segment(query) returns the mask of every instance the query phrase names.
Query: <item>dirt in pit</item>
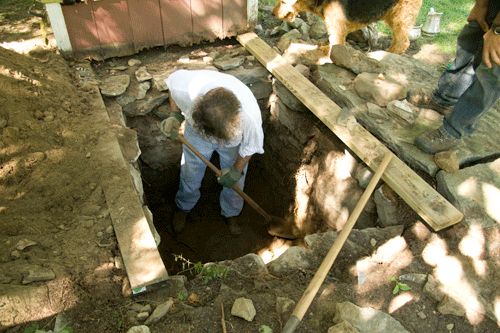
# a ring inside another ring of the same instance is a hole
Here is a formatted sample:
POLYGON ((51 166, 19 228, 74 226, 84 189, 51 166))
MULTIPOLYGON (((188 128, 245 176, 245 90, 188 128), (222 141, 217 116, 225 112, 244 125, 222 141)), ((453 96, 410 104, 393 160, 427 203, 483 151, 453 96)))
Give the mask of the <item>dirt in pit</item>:
MULTIPOLYGON (((114 173, 100 157, 96 149, 102 134, 113 129, 109 124, 101 122, 92 104, 96 97, 88 86, 81 85, 79 62, 65 61, 52 49, 43 46, 38 24, 16 0, 0 2, 0 12, 7 13, 1 23, 2 42, 29 40, 41 46, 24 55, 16 43, 17 53, 0 46, 0 121, 3 125, 0 142, 0 296, 25 288, 48 287, 48 298, 31 298, 37 304, 27 304, 35 311, 11 314, 18 320, 25 318, 20 326, 0 327, 5 332, 22 332, 35 321, 47 330, 54 328, 54 312, 65 311, 75 332, 125 332, 131 325, 123 321, 128 306, 132 303, 157 305, 172 296, 163 291, 127 298, 122 295, 124 272, 115 268, 114 257, 119 254, 101 184, 103 180, 114 173), (52 268, 57 278, 49 282, 22 285, 26 271, 35 266, 52 268), (16 252, 16 245, 25 238, 38 244, 16 252)), ((220 332, 220 308, 214 308, 217 300, 229 304, 230 296, 218 294, 222 282, 236 290, 244 290, 251 293, 260 292, 254 299, 258 316, 252 324, 230 316, 230 307, 226 305, 225 312, 229 332, 257 332, 260 325, 270 325, 277 333, 287 319, 276 314, 275 297, 283 295, 298 300, 313 276, 314 271, 299 271, 292 275, 275 278, 255 278, 232 272, 224 281, 216 280, 207 286, 195 278, 187 285, 189 292, 198 297, 189 304, 195 309, 186 312, 178 298, 172 312, 161 322, 151 327, 151 332, 220 332)), ((377 285, 356 286, 357 279, 341 266, 336 268, 337 275, 329 277, 321 293, 328 301, 314 303, 296 332, 326 332, 331 325, 331 306, 337 301, 349 300, 363 306, 372 306, 387 312, 393 299, 391 282, 379 280, 377 285)), ((455 332, 496 332, 499 328, 487 319, 472 325, 464 318, 435 313, 435 302, 415 289, 412 303, 394 310, 391 314, 412 332, 446 331, 446 325, 453 323, 455 332), (417 313, 426 309, 427 320, 419 319, 417 313)), ((208 221, 215 234, 206 241, 206 252, 217 257, 222 253, 229 253, 240 245, 240 238, 233 239, 220 219, 208 221)), ((205 197, 189 228, 199 227, 203 214, 218 216, 216 200, 219 189, 211 175, 207 174, 203 189, 205 197)), ((256 189, 250 182, 246 190, 253 197, 258 196, 270 213, 280 216, 287 208, 270 189, 256 189)), ((411 252, 420 253, 425 242, 408 232, 407 241, 411 250, 400 257, 400 263, 413 260, 412 271, 420 273, 430 273, 430 268, 417 256, 413 258, 411 252)), ((248 224, 265 245, 268 239, 260 216, 246 206, 241 219, 249 219, 248 224)), ((407 227, 422 226, 413 212, 403 205, 402 212, 407 227)), ((160 52, 154 51, 139 54, 141 61, 154 62, 160 52)), ((172 56, 178 56, 208 45, 188 49, 171 48, 172 56)), ((401 266, 397 263, 384 271, 389 277, 400 273, 401 266)), ((251 171, 254 178, 264 177, 265 171, 253 164, 251 171)), ((179 239, 188 247, 203 240, 179 239)), ((165 194, 173 196, 174 190, 165 194)), ((246 253, 253 251, 250 245, 246 253)))

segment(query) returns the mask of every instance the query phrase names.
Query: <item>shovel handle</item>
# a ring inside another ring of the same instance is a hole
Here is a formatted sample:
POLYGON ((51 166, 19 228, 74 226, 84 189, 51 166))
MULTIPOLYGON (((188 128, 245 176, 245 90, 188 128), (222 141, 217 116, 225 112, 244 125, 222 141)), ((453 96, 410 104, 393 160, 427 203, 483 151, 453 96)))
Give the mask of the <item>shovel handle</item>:
MULTIPOLYGON (((194 146, 193 146, 184 138, 182 134, 178 133, 178 140, 180 141, 187 147, 205 163, 219 178, 223 173, 214 165, 199 153, 194 146)), ((231 188, 235 191, 250 205, 259 213, 265 218, 268 223, 270 223, 272 219, 270 215, 266 213, 263 209, 236 185, 231 188)))
POLYGON ((358 202, 343 228, 336 239, 310 283, 286 324, 282 332, 283 333, 292 333, 299 324, 320 287, 335 260, 343 245, 347 239, 354 225, 381 177, 388 165, 393 155, 389 150, 385 155, 377 170, 368 185, 358 202))

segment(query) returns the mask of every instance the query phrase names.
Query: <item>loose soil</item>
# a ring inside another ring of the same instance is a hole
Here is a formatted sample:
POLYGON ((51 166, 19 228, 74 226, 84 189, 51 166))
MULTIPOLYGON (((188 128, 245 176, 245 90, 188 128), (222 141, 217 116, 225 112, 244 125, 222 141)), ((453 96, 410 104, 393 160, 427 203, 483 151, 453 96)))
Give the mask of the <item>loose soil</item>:
MULTIPOLYGON (((101 184, 115 170, 106 167, 97 150, 102 133, 117 130, 108 123, 101 122, 99 116, 91 106, 96 97, 89 85, 82 82, 81 63, 62 59, 53 47, 54 41, 49 29, 49 46, 44 45, 39 27, 40 19, 29 14, 26 8, 14 1, 1 1, 0 10, 2 16, 0 41, 16 51, 0 47, 0 124, 3 133, 0 140, 0 294, 4 295, 19 288, 27 271, 35 266, 50 267, 56 275, 56 280, 32 284, 34 289, 45 286, 50 293, 47 297, 32 298, 40 303, 25 306, 38 311, 11 314, 21 325, 0 328, 7 332, 23 332, 35 322, 47 330, 54 326, 54 313, 65 311, 75 332, 125 332, 132 325, 124 320, 127 307, 132 303, 157 305, 169 298, 175 300, 174 308, 162 321, 150 327, 151 332, 221 332, 220 305, 224 303, 228 332, 257 332, 260 325, 267 325, 278 333, 288 318, 277 314, 275 307, 275 296, 285 296, 298 301, 313 276, 315 271, 299 271, 290 276, 270 277, 254 277, 237 270, 230 270, 225 280, 216 279, 205 285, 200 277, 191 279, 186 286, 192 297, 184 302, 164 289, 134 297, 123 297, 124 271, 116 268, 115 259, 119 254, 101 184), (250 323, 229 315, 234 296, 219 292, 222 283, 236 290, 252 294, 258 316, 250 323), (16 245, 25 238, 37 244, 16 252, 16 245)), ((322 300, 313 303, 296 332, 326 332, 332 324, 331 313, 335 302, 349 300, 361 306, 369 306, 388 312, 410 331, 420 333, 447 331, 446 325, 453 324, 455 332, 498 332, 498 326, 486 317, 471 324, 466 318, 440 314, 436 310, 436 303, 416 287, 411 292, 414 301, 398 308, 393 305, 392 284, 387 277, 399 275, 405 263, 411 262, 411 272, 427 274, 433 271, 419 256, 425 243, 415 235, 429 232, 413 211, 401 203, 401 216, 406 228, 405 236, 410 250, 403 253, 397 262, 387 267, 376 284, 357 285, 357 278, 348 272, 353 263, 338 262, 320 292, 322 300), (416 315, 422 310, 428 315, 425 321, 416 315)), ((246 206, 241 218, 245 233, 251 241, 242 241, 246 237, 232 238, 219 216, 216 205, 219 188, 213 176, 208 173, 203 186, 204 196, 183 239, 172 237, 166 220, 164 230, 158 225, 164 236, 160 250, 165 253, 181 251, 167 248, 173 244, 184 247, 183 255, 187 258, 195 252, 202 255, 195 259, 204 262, 232 259, 268 246, 273 239, 265 231, 261 217, 246 206), (201 239, 194 229, 211 230, 201 239), (198 244, 203 244, 205 251, 192 251, 198 244)), ((173 47, 143 52, 136 57, 144 63, 167 62, 165 54, 177 60, 181 55, 216 48, 231 51, 237 44, 234 40, 187 48, 173 47)), ((150 197, 152 208, 170 207, 177 175, 158 175, 151 171, 144 174, 145 186, 153 187, 162 182, 159 178, 166 177, 172 186, 159 192, 159 197, 150 197)), ((253 182, 248 185, 249 194, 266 203, 264 207, 277 216, 286 209, 278 196, 273 196, 272 187, 253 182)), ((422 59, 432 59, 423 53, 431 49, 437 66, 447 62, 452 55, 437 54, 432 45, 413 45, 408 52, 422 59)), ((463 227, 457 226, 439 235, 455 249, 463 227)), ((266 179, 265 171, 253 162, 253 179, 266 179)), ((102 75, 103 64, 93 63, 96 72, 102 75)), ((130 58, 114 59, 116 65, 130 58)), ((166 265, 171 274, 174 266, 166 265)), ((0 303, 0 311, 8 305, 0 303)))

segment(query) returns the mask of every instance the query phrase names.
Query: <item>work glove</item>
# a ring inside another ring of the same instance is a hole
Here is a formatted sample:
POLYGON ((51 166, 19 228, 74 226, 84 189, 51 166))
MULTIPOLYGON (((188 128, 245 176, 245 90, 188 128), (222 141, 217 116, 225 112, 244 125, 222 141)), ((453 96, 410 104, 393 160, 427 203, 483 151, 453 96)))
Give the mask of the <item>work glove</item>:
POLYGON ((169 117, 162 121, 160 125, 160 129, 161 131, 167 138, 172 139, 177 139, 178 135, 178 131, 182 122, 184 121, 184 117, 181 113, 177 112, 172 112, 169 116, 169 117))
POLYGON ((224 186, 225 187, 231 188, 240 180, 243 175, 243 174, 238 171, 234 166, 229 167, 231 168, 225 168, 221 170, 222 174, 221 176, 216 179, 218 179, 218 183, 224 186))

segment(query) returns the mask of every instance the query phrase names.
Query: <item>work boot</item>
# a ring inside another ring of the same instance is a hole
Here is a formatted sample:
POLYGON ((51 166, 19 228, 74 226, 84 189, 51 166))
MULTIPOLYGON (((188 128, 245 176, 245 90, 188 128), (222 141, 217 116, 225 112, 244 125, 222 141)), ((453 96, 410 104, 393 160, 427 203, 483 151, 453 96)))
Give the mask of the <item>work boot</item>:
POLYGON ((431 96, 427 94, 409 91, 407 95, 407 101, 414 105, 418 107, 430 109, 434 110, 441 114, 445 116, 451 113, 453 111, 449 108, 441 105, 432 100, 431 96))
POLYGON ((415 144, 418 148, 426 153, 431 154, 435 154, 439 152, 448 150, 458 145, 461 140, 455 138, 443 130, 437 129, 436 130, 423 134, 419 136, 415 139, 415 144))
POLYGON ((227 225, 229 225, 229 229, 232 235, 237 236, 239 236, 242 232, 241 226, 237 223, 236 217, 229 217, 231 218, 224 217, 224 219, 227 225))
POLYGON ((188 213, 183 211, 179 209, 177 209, 174 215, 172 222, 173 229, 174 233, 179 234, 183 232, 186 226, 186 222, 188 213))

